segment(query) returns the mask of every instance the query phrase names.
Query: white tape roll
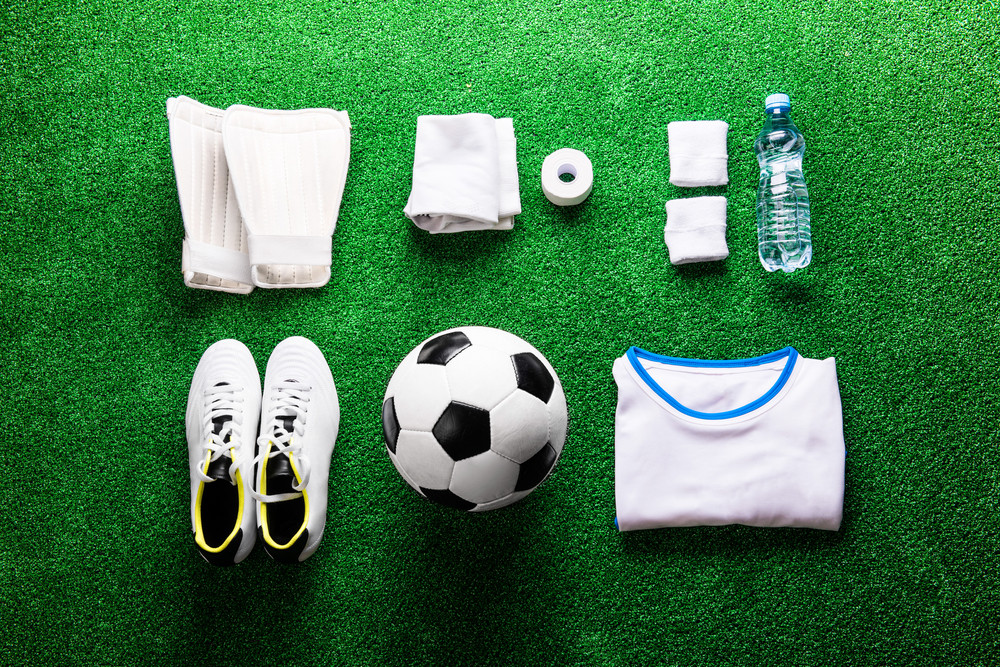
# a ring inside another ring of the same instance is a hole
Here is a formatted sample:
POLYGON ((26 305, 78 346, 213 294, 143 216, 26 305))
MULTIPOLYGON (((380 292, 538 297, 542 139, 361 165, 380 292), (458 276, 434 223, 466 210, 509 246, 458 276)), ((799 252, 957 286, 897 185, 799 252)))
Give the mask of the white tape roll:
POLYGON ((590 195, 593 185, 593 170, 592 163, 582 151, 563 147, 549 155, 543 162, 541 174, 541 181, 543 192, 550 202, 559 206, 569 206, 579 204, 590 195), (565 181, 560 178, 568 173, 573 179, 565 181))

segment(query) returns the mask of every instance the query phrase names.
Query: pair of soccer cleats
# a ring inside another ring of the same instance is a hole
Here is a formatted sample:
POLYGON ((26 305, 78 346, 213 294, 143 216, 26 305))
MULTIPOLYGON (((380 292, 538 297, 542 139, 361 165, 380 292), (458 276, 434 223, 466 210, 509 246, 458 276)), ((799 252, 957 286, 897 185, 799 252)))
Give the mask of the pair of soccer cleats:
POLYGON ((222 340, 209 347, 198 362, 191 386, 185 415, 191 478, 191 516, 196 545, 207 562, 219 565, 237 564, 248 556, 258 538, 272 559, 287 563, 301 562, 314 553, 323 537, 326 520, 329 466, 339 427, 339 401, 330 368, 318 347, 306 338, 291 337, 276 345, 268 361, 262 390, 256 363, 245 345, 235 340, 222 340))

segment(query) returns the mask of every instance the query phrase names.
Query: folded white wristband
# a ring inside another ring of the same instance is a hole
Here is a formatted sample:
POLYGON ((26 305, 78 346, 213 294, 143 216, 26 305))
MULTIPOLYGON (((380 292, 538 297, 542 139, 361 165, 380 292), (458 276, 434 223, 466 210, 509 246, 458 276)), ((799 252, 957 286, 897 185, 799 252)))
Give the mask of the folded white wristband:
POLYGON ((726 227, 726 212, 727 202, 725 197, 695 197, 672 200, 666 203, 667 221, 664 232, 664 239, 668 247, 671 264, 678 265, 691 263, 722 260, 729 256, 729 252, 725 237, 726 227))
POLYGON ((670 182, 675 185, 685 187, 694 187, 724 185, 728 183, 728 163, 727 142, 728 124, 723 121, 676 121, 668 124, 669 157, 670 161, 670 182))

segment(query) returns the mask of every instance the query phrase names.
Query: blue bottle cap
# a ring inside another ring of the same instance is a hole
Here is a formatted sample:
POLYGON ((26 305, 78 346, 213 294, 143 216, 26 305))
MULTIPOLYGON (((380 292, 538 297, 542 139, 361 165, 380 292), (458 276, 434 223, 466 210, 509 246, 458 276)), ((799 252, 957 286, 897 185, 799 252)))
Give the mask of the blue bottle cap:
POLYGON ((765 110, 769 112, 779 108, 790 109, 790 99, 787 94, 779 93, 775 93, 766 97, 765 102, 765 110))

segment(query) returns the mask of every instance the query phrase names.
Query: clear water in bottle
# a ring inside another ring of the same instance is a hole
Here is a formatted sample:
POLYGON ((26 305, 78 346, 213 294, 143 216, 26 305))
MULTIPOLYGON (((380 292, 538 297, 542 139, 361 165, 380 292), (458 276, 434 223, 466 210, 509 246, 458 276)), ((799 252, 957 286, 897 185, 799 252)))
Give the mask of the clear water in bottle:
POLYGON ((765 123, 755 142, 754 147, 760 167, 757 201, 758 250, 761 263, 768 272, 780 270, 788 273, 808 265, 812 257, 809 198, 802 170, 802 161, 805 148, 805 139, 790 118, 790 98, 784 94, 773 94, 765 99, 765 123))

